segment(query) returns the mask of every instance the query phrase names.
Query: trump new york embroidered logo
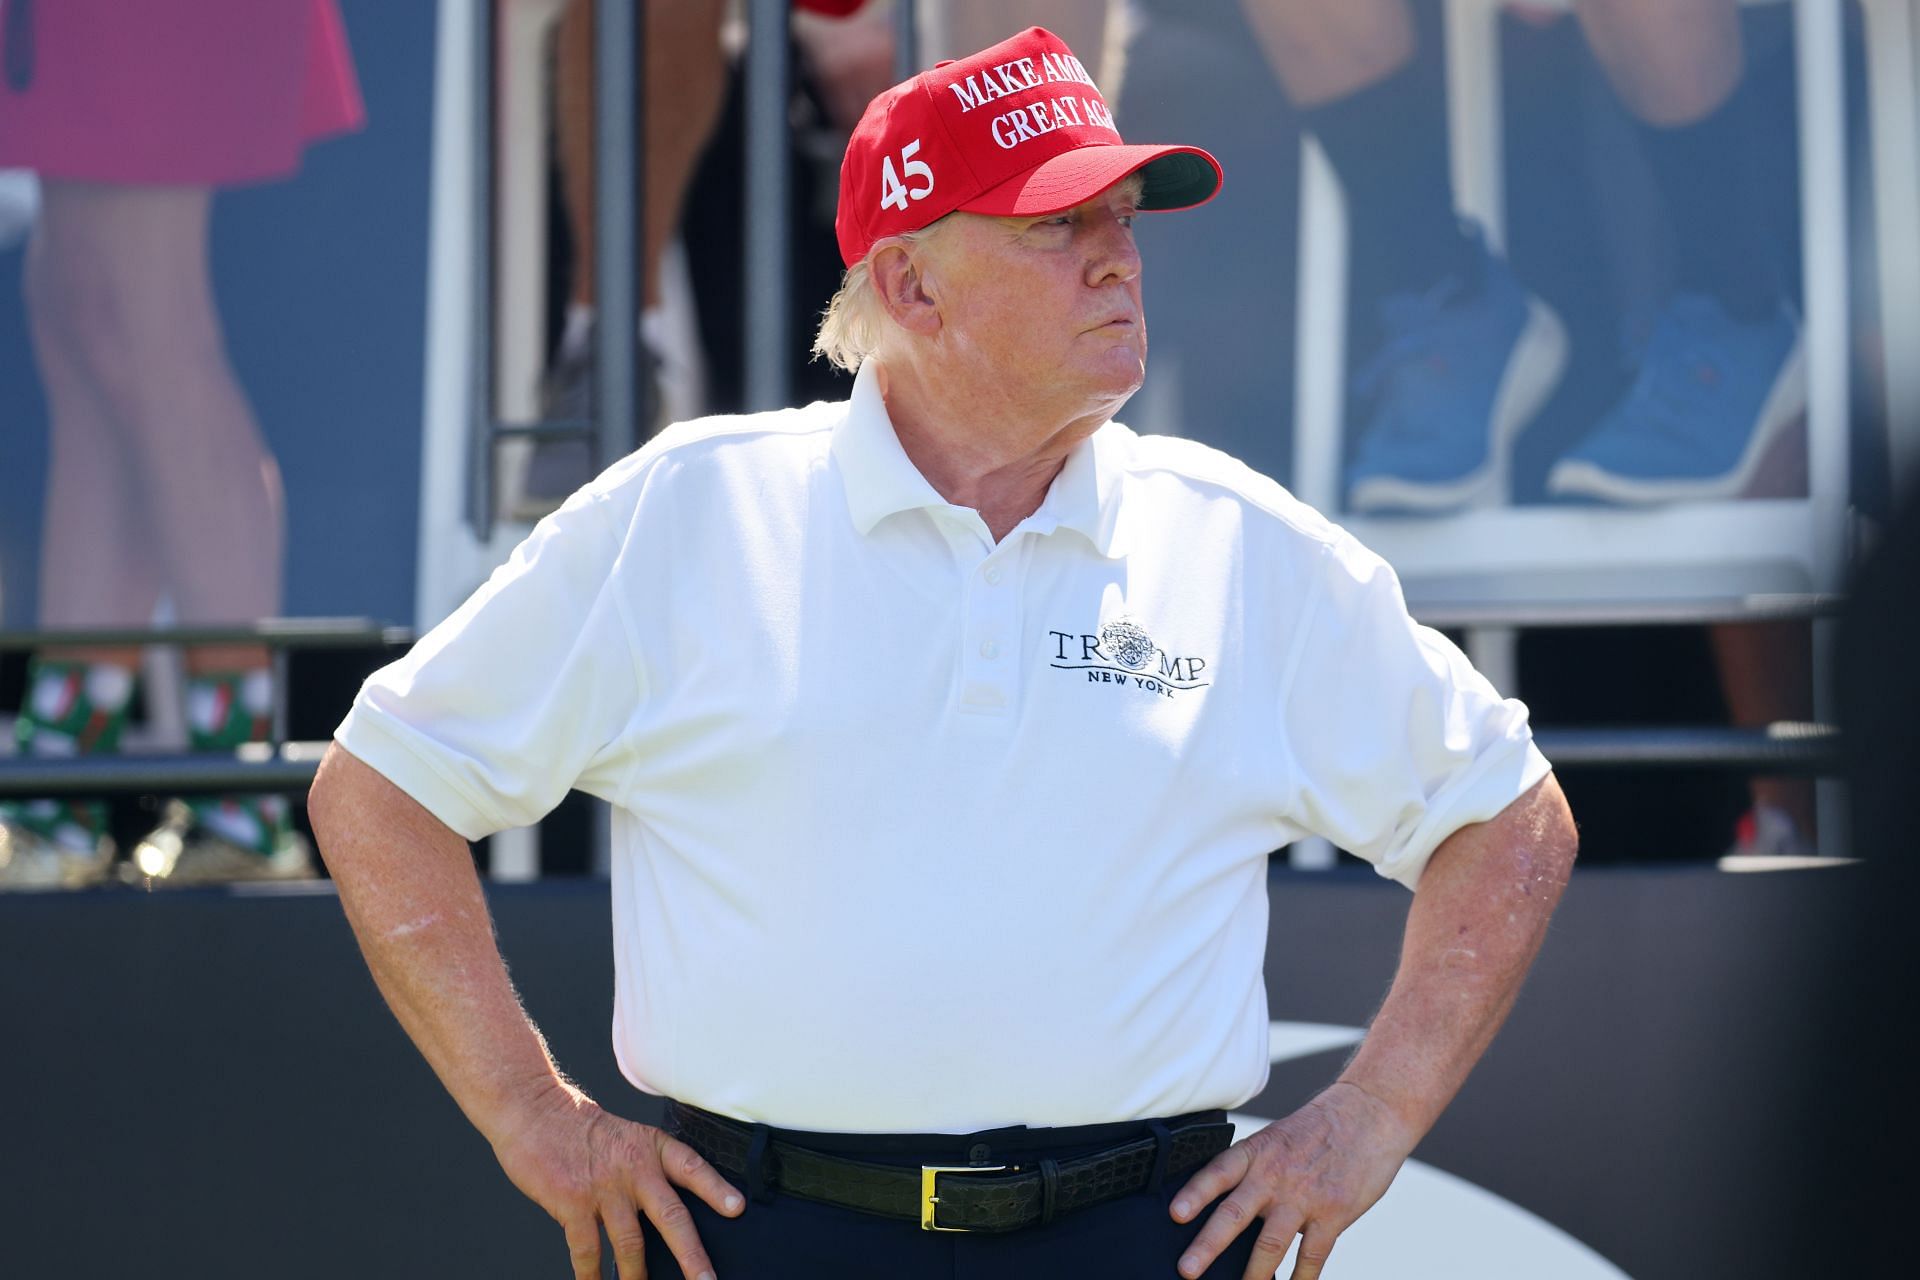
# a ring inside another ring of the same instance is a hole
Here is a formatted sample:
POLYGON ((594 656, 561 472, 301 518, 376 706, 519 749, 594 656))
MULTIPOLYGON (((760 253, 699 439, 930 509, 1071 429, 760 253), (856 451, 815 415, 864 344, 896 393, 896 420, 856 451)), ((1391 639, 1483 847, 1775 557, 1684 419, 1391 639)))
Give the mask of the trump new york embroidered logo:
POLYGON ((1059 670, 1084 672, 1087 683, 1129 688, 1170 698, 1209 685, 1207 659, 1192 655, 1171 653, 1153 640, 1151 634, 1137 621, 1123 616, 1106 623, 1096 633, 1048 631, 1054 647, 1049 666, 1059 670))

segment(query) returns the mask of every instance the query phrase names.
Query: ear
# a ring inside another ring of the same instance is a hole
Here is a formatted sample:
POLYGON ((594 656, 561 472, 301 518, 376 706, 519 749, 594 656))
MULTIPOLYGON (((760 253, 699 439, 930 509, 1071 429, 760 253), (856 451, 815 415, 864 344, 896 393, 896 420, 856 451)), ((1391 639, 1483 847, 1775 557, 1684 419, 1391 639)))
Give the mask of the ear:
POLYGON ((915 255, 907 244, 896 241, 874 249, 870 267, 870 274, 877 293, 890 318, 906 332, 929 338, 941 330, 942 320, 934 285, 927 279, 925 258, 915 255))

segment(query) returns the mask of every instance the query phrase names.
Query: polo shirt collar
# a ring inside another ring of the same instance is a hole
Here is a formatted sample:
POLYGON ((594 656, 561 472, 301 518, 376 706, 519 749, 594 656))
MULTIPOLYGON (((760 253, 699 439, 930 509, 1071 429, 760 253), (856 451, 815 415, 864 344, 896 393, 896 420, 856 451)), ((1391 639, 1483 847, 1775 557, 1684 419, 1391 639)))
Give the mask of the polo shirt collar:
POLYGON ((1109 421, 1070 453, 1034 517, 1046 533, 1063 527, 1081 533, 1105 559, 1125 555, 1120 534, 1119 490, 1124 430, 1109 421))
POLYGON ((874 360, 863 361, 856 375, 845 420, 835 429, 830 449, 841 473, 853 523, 862 536, 868 535, 881 520, 898 512, 950 505, 914 466, 898 439, 885 405, 874 360))
MULTIPOLYGON (((842 477, 853 525, 864 537, 885 517, 904 511, 951 506, 921 474, 901 446, 882 397, 875 362, 867 360, 856 375, 845 419, 835 430, 830 448, 842 477)), ((1119 499, 1125 431, 1109 421, 1071 452, 1033 519, 1041 533, 1069 527, 1087 538, 1103 557, 1114 558, 1124 555, 1119 520, 1119 499)))

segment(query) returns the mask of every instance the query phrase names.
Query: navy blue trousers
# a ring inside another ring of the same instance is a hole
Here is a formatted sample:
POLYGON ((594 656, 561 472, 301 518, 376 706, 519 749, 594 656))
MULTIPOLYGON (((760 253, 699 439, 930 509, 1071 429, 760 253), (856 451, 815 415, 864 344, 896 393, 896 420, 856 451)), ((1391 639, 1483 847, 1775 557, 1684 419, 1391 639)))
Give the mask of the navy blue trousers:
MULTIPOLYGON (((1171 1200, 1197 1169, 1165 1178, 1163 1185, 1068 1214, 1049 1224, 1001 1234, 930 1233, 910 1224, 773 1192, 768 1200, 750 1201, 740 1217, 728 1219, 682 1188, 680 1192, 721 1280, 1050 1280, 1087 1275, 1109 1280, 1181 1280, 1176 1263, 1207 1220, 1213 1205, 1185 1225, 1170 1217, 1171 1200)), ((843 1135, 772 1129, 776 1140, 853 1159, 900 1166, 1023 1163, 1045 1157, 1065 1160, 1149 1135, 1146 1122, 1050 1129, 1011 1128, 966 1135, 843 1135)), ((1241 1280, 1259 1228, 1252 1223, 1205 1274, 1207 1280, 1241 1280)), ((645 1250, 649 1280, 687 1280, 649 1223, 645 1250)), ((1167 1119, 1167 1125, 1225 1120, 1223 1112, 1167 1119)))

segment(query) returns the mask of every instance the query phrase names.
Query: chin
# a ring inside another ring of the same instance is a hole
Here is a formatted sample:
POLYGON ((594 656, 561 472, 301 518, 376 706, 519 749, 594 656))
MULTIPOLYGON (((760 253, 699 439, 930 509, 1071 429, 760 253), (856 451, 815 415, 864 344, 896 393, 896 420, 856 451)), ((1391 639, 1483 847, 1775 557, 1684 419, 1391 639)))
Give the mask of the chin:
POLYGON ((1113 391, 1122 398, 1129 397, 1140 389, 1144 382, 1145 374, 1145 359, 1136 358, 1121 369, 1115 370, 1110 382, 1113 391))
POLYGON ((1061 384, 1080 386, 1087 404, 1105 404, 1112 412, 1139 390, 1144 381, 1145 365, 1141 354, 1130 347, 1104 350, 1095 357, 1062 362, 1060 366, 1061 384))
POLYGON ((1095 396, 1106 404, 1109 416, 1117 414, 1121 406, 1139 390, 1144 380, 1143 373, 1136 373, 1130 377, 1109 380, 1101 384, 1095 392, 1095 396))

